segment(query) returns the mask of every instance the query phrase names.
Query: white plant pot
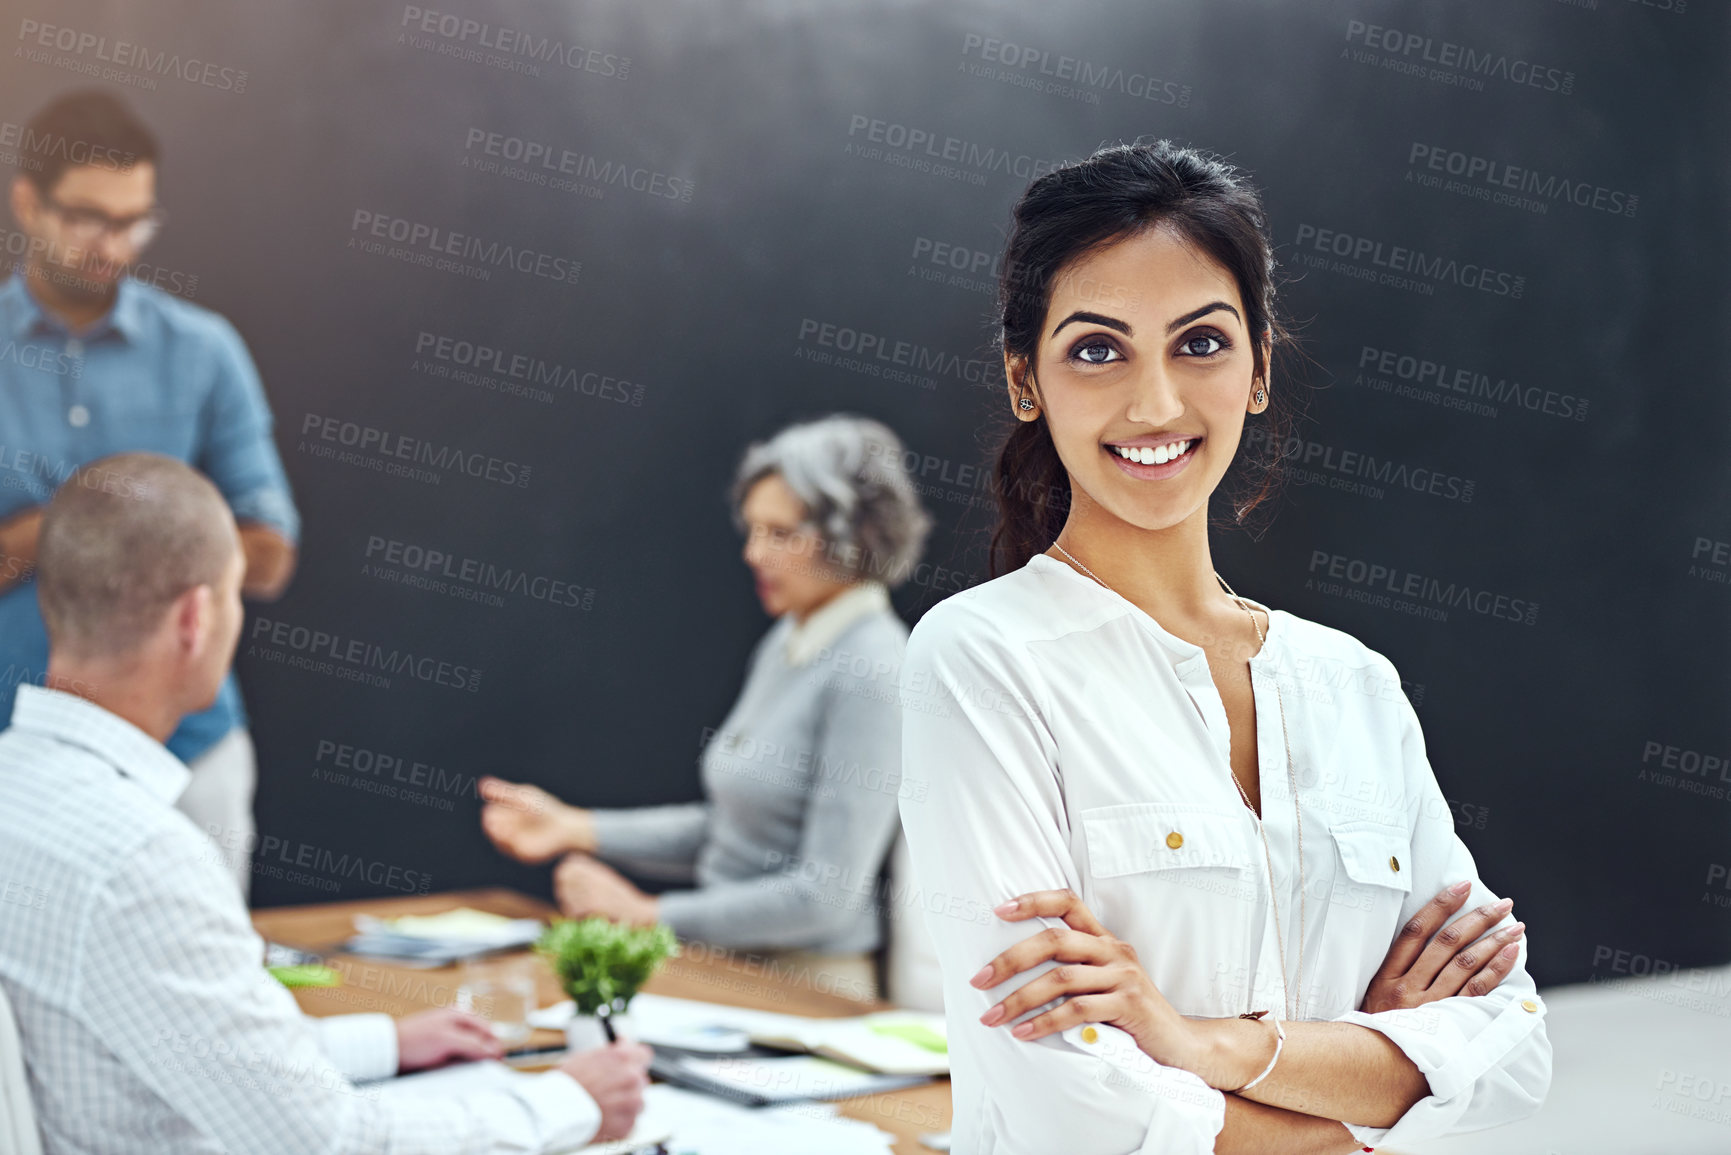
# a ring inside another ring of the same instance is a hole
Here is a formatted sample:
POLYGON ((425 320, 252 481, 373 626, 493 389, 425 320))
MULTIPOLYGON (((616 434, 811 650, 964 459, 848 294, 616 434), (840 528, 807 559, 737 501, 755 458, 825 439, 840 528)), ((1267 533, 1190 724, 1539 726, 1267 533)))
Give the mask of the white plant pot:
MULTIPOLYGON (((594 1015, 575 1015, 565 1024, 566 1046, 573 1052, 588 1050, 607 1045, 608 1040, 600 1018, 594 1015)), ((611 1016, 612 1024, 617 1035, 622 1038, 633 1036, 629 1013, 616 1013, 611 1016)))

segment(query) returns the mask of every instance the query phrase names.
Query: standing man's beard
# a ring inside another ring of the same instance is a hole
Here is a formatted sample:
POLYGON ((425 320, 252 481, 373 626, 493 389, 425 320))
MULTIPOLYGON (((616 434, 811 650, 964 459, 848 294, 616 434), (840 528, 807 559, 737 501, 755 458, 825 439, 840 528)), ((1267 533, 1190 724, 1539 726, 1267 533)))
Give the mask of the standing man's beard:
POLYGON ((111 298, 117 289, 118 277, 109 278, 98 275, 94 276, 88 271, 93 267, 104 270, 114 269, 123 276, 123 266, 117 266, 99 257, 90 257, 75 268, 45 262, 41 267, 46 281, 57 295, 70 304, 83 305, 99 304, 111 298))

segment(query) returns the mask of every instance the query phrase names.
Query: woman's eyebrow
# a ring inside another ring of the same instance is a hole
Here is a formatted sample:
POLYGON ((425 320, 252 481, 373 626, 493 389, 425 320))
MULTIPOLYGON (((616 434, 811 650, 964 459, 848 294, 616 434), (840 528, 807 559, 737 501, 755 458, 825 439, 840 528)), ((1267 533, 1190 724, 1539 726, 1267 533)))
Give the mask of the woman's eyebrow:
POLYGON ((1117 330, 1128 336, 1133 336, 1132 327, 1127 323, 1104 315, 1086 311, 1075 311, 1059 323, 1052 332, 1053 336, 1065 326, 1073 322, 1086 322, 1098 324, 1117 330))
MULTIPOLYGON (((1126 322, 1090 311, 1076 311, 1062 320, 1052 331, 1053 337, 1064 327, 1073 322, 1085 322, 1099 324, 1133 337, 1133 327, 1126 322)), ((1165 328, 1168 335, 1188 324, 1215 311, 1227 311, 1242 321, 1239 311, 1227 302, 1218 300, 1202 306, 1170 322, 1165 328)))
POLYGON ((1166 327, 1166 333, 1169 335, 1185 325, 1213 312, 1223 310, 1229 312, 1236 318, 1242 320, 1237 309, 1226 302, 1218 300, 1205 305, 1182 316, 1169 323, 1166 327))

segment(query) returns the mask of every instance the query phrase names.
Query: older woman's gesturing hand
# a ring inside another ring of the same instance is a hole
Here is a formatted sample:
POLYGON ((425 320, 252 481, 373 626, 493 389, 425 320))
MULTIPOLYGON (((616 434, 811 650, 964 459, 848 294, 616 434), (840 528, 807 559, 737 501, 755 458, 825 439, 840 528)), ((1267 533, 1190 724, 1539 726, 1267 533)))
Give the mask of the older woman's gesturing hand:
POLYGON ((1470 882, 1443 890, 1403 926, 1370 984, 1359 1010, 1370 1013, 1418 1006, 1456 995, 1481 996, 1496 988, 1514 967, 1525 925, 1519 921, 1489 935, 1484 934, 1512 909, 1512 898, 1483 906, 1444 926, 1470 893, 1470 882))
POLYGON ((594 849, 593 826, 586 811, 569 805, 537 786, 512 782, 486 775, 478 781, 478 792, 483 801, 481 821, 485 833, 501 851, 525 863, 538 864, 570 851, 590 851, 594 849))
POLYGON ((1011 922, 1037 917, 1060 917, 1066 925, 1044 929, 998 955, 970 980, 973 986, 986 990, 1049 960, 1060 964, 1030 981, 986 1011, 979 1021, 989 1027, 1011 1023, 1019 1016, 1063 996, 1066 1002, 1010 1029, 1015 1037, 1030 1041, 1087 1022, 1107 1023, 1129 1033, 1142 1051, 1161 1064, 1192 1069, 1203 1049, 1190 1020, 1179 1014, 1161 994, 1139 962, 1134 948, 1108 932, 1079 898, 1068 889, 1027 893, 994 909, 999 916, 1011 922))

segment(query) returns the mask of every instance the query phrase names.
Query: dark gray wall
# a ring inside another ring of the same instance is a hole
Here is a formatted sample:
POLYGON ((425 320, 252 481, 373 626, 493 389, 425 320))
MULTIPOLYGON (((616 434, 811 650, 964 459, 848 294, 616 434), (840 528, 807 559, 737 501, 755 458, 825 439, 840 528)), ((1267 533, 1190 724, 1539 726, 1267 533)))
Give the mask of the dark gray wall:
POLYGON ((427 32, 413 6, 311 0, 284 6, 5 0, 14 43, 0 81, 4 119, 15 123, 98 67, 123 84, 166 140, 162 197, 174 220, 151 257, 166 284, 234 319, 261 365, 306 527, 299 578, 281 603, 257 608, 239 659, 262 756, 260 904, 492 882, 541 888, 545 874, 504 864, 477 831, 474 774, 526 777, 590 805, 692 798, 700 735, 724 716, 762 617, 721 495, 743 445, 792 419, 844 408, 885 419, 918 454, 939 525, 925 573, 896 598, 908 619, 979 576, 990 500, 966 475, 1003 400, 991 374, 989 278, 1010 205, 1037 166, 1084 155, 1102 142, 1165 135, 1230 154, 1264 186, 1317 388, 1299 475, 1269 533, 1220 539, 1220 568, 1247 594, 1355 633, 1399 664, 1425 723, 1432 761, 1483 873, 1529 923, 1541 982, 1613 976, 1617 951, 1679 965, 1731 959, 1730 726, 1731 406, 1725 386, 1727 10, 1698 0, 1520 0, 1474 5, 1382 0, 807 4, 440 2, 427 32), (544 580, 488 605, 460 575, 429 591, 377 573, 377 538, 544 580), (438 374, 437 338, 488 346, 559 370, 541 397, 438 374), (442 244, 521 249, 527 272, 471 254, 485 279, 425 264, 431 244, 374 242, 357 213, 435 228, 442 244), (377 448, 340 460, 344 423, 462 454, 486 478, 437 462, 425 478, 389 474, 377 448), (576 190, 478 168, 487 132, 574 155, 576 190), (447 664, 364 686, 328 650, 357 644, 447 664), (846 367, 821 325, 867 334, 930 365, 898 380, 876 356, 846 367), (283 862, 311 847, 400 872, 294 880, 283 862), (559 63, 500 48, 500 31, 572 47, 559 63), (325 743, 398 759, 340 778, 325 743), (73 30, 70 52, 40 47, 43 24, 73 30), (296 646, 296 629, 335 636, 323 657, 296 646), (1381 598, 1410 576, 1428 596, 1381 598))

